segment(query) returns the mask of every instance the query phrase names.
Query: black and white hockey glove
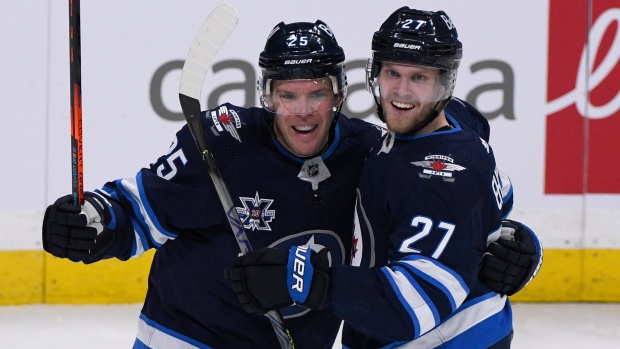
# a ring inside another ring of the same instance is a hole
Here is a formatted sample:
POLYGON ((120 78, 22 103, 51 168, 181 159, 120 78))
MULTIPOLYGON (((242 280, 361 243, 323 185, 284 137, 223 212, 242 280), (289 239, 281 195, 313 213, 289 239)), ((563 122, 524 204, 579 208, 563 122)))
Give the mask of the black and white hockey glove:
POLYGON ((537 274, 541 266, 543 258, 542 246, 533 231, 525 225, 516 221, 506 220, 502 222, 500 238, 488 246, 479 269, 479 279, 496 292, 510 296, 518 292, 530 282, 537 274))
POLYGON ((323 249, 317 253, 307 246, 293 246, 290 251, 280 249, 266 248, 251 251, 244 255, 238 257, 234 266, 225 270, 225 277, 231 280, 233 289, 247 312, 263 314, 269 311, 294 304, 301 305, 311 309, 321 309, 327 293, 329 282, 328 272, 329 268, 328 249, 323 249))
POLYGON ((110 246, 113 240, 113 231, 106 228, 111 220, 110 209, 102 196, 96 193, 84 192, 84 203, 82 207, 73 206, 73 199, 71 195, 63 196, 47 208, 43 220, 42 232, 43 246, 44 250, 57 257, 66 258, 76 262, 81 261, 88 264, 88 260, 96 257, 110 246))

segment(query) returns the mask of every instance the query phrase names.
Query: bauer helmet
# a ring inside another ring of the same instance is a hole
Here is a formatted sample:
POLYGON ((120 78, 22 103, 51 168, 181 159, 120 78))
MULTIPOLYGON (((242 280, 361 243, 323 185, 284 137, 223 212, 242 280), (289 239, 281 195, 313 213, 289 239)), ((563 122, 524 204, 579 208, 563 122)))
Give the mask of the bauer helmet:
POLYGON ((275 112, 269 102, 273 87, 273 80, 323 79, 330 79, 333 92, 337 99, 333 108, 335 121, 346 95, 346 76, 344 70, 344 63, 345 57, 343 49, 339 46, 334 35, 329 27, 323 22, 318 19, 315 23, 301 22, 286 24, 282 22, 275 26, 269 35, 263 51, 259 57, 259 66, 262 72, 262 76, 258 81, 258 88, 260 96, 261 105, 270 112, 275 112))
POLYGON ((457 70, 462 56, 462 46, 455 27, 445 12, 441 11, 434 12, 417 10, 404 6, 393 12, 373 35, 372 44, 372 58, 368 60, 366 71, 366 86, 375 98, 379 119, 384 120, 383 111, 377 98, 376 89, 373 85, 380 71, 383 62, 438 68, 441 74, 440 80, 446 92, 440 99, 434 109, 434 116, 428 120, 429 124, 449 101, 454 90, 457 70))

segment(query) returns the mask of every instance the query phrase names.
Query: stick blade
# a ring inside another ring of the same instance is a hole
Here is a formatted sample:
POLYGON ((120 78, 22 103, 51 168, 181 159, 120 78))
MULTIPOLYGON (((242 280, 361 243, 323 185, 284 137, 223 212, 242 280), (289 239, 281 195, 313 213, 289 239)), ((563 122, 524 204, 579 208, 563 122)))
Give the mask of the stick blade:
POLYGON ((215 56, 237 25, 238 19, 238 15, 236 9, 230 5, 226 4, 222 4, 212 11, 199 30, 193 41, 183 67, 179 89, 179 93, 198 100, 200 99, 203 82, 215 56))

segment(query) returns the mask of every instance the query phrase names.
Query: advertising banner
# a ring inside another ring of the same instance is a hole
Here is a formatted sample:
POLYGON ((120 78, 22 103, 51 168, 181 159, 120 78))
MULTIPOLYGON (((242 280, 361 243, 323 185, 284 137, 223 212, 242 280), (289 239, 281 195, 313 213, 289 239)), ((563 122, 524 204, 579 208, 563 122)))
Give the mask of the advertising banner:
POLYGON ((545 194, 620 193, 620 141, 618 133, 620 125, 620 9, 615 0, 573 1, 551 0, 549 22, 548 96, 546 147, 545 194), (588 3, 592 3, 591 13, 588 12, 588 3), (589 21, 583 20, 589 16, 589 21))

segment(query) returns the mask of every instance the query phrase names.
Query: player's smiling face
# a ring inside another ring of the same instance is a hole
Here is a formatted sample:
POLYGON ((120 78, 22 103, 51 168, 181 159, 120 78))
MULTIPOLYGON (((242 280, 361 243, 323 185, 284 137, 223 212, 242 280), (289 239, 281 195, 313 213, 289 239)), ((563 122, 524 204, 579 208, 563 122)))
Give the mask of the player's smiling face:
MULTIPOLYGON (((425 122, 434 109, 435 105, 441 98, 446 91, 439 81, 440 74, 439 70, 435 68, 389 63, 383 63, 378 78, 379 88, 381 95, 381 105, 383 109, 387 127, 394 132, 407 135, 419 125, 425 122)), ((416 134, 425 133, 429 130, 436 130, 434 122, 419 130, 416 134)))
POLYGON ((280 143, 293 154, 299 157, 309 157, 317 154, 326 146, 333 117, 333 109, 341 100, 333 92, 331 82, 328 78, 308 80, 293 80, 273 81, 273 91, 270 98, 270 108, 275 111, 274 122, 275 133, 280 143))

